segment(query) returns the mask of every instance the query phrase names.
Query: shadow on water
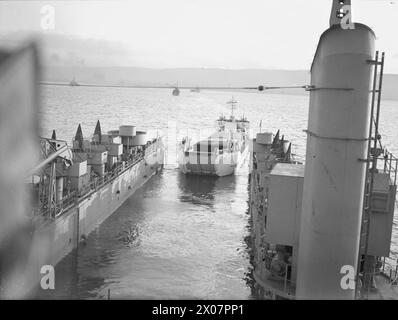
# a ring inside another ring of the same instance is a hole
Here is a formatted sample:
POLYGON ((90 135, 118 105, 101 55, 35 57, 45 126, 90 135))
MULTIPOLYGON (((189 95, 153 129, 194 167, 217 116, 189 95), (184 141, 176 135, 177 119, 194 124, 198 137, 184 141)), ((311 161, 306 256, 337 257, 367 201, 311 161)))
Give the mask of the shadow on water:
POLYGON ((216 196, 225 192, 229 192, 234 191, 236 182, 236 176, 234 175, 223 177, 199 175, 187 174, 178 173, 178 186, 181 193, 178 198, 182 202, 188 202, 197 205, 203 205, 213 209, 215 204, 216 196))
POLYGON ((253 227, 253 223, 252 218, 250 212, 250 196, 251 180, 251 176, 252 175, 248 174, 247 179, 247 206, 245 212, 248 218, 246 228, 246 234, 243 240, 246 246, 245 250, 248 256, 249 261, 249 265, 247 270, 245 274, 244 280, 251 293, 249 299, 255 300, 260 299, 257 288, 256 282, 253 275, 254 269, 254 256, 255 252, 252 234, 253 227))
MULTIPOLYGON (((106 285, 106 279, 101 276, 96 276, 94 271, 89 277, 83 270, 88 267, 85 262, 86 256, 84 245, 82 245, 79 249, 75 249, 62 260, 55 268, 55 290, 43 290, 38 286, 32 297, 34 299, 44 300, 61 299, 87 299, 99 297, 96 293, 90 293, 106 285)), ((104 264, 111 259, 107 252, 105 251, 100 253, 92 260, 93 270, 95 270, 95 266, 100 260, 103 265, 104 264)))
MULTIPOLYGON (((217 201, 216 196, 223 193, 226 194, 231 194, 244 190, 237 190, 237 184, 242 181, 246 179, 246 176, 240 176, 233 175, 224 177, 193 175, 185 175, 179 172, 178 179, 178 183, 181 193, 179 197, 181 202, 188 202, 197 205, 206 205, 210 208, 214 208, 214 205, 217 201)), ((243 183, 246 187, 247 196, 245 213, 247 217, 246 233, 243 238, 244 248, 240 251, 248 256, 249 263, 247 270, 244 274, 243 280, 250 291, 249 299, 259 299, 258 291, 256 287, 256 283, 253 274, 254 267, 253 246, 251 232, 253 226, 249 208, 250 200, 249 196, 250 192, 250 174, 247 177, 247 184, 243 181, 243 183)))

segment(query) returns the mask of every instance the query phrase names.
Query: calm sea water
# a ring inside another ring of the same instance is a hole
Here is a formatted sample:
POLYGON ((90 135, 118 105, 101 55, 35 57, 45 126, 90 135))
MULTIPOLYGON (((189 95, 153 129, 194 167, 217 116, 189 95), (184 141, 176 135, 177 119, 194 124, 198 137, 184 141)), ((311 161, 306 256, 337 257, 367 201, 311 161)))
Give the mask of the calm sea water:
MULTIPOLYGON (((247 239, 249 235, 248 194, 248 169, 244 168, 234 176, 220 178, 183 176, 177 171, 173 156, 174 150, 172 144, 169 153, 169 163, 161 174, 153 178, 130 198, 111 216, 89 236, 87 244, 66 257, 56 268, 56 291, 40 297, 54 299, 105 298, 109 288, 112 298, 184 299, 252 299, 251 267, 247 239)), ((116 129, 122 124, 132 124, 141 129, 164 133, 169 123, 177 123, 177 135, 189 133, 199 135, 199 131, 211 130, 217 117, 222 113, 227 115, 231 112, 225 102, 231 98, 231 92, 203 91, 197 94, 182 90, 180 97, 171 96, 171 90, 153 89, 94 88, 49 86, 43 87, 42 136, 51 136, 52 129, 56 129, 58 139, 70 141, 74 135, 78 124, 82 123, 83 135, 88 136, 93 134, 96 122, 100 120, 103 131, 116 129)), ((236 115, 244 114, 251 122, 254 132, 258 132, 262 120, 262 131, 274 131, 280 128, 286 139, 293 142, 293 151, 299 159, 304 160, 307 121, 308 113, 308 97, 247 92, 234 92, 233 96, 239 102, 236 115)), ((398 102, 384 101, 381 114, 381 125, 384 145, 398 156, 398 102)), ((393 254, 398 253, 398 226, 395 218, 393 254)))

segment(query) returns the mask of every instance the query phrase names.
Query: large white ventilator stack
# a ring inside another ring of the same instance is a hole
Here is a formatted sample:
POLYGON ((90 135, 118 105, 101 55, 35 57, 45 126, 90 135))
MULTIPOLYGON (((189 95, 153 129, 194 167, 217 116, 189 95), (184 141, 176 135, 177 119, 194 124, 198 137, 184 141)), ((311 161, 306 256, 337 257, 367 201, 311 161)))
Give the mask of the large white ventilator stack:
MULTIPOLYGON (((370 95, 372 66, 368 61, 373 59, 375 36, 372 30, 365 25, 355 24, 353 29, 334 23, 340 19, 331 19, 331 27, 321 36, 311 70, 311 85, 307 145, 300 234, 297 283, 296 294, 298 299, 354 299, 355 291, 352 286, 357 266, 365 177, 365 163, 358 159, 366 159, 370 114, 370 95)), ((336 5, 343 1, 335 1, 334 10, 336 5)))

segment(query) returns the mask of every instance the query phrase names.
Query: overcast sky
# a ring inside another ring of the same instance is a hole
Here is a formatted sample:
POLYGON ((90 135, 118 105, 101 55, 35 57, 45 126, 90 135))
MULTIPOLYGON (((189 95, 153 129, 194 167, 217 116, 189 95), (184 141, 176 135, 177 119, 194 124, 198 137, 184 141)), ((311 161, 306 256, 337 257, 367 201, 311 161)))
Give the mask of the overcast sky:
MULTIPOLYGON (((206 67, 239 68, 308 69, 310 65, 320 35, 328 26, 332 0, 272 0, 144 0, 102 1, 86 0, 84 1, 0 1, 0 33, 4 35, 17 31, 38 31, 48 36, 57 35, 57 55, 64 53, 78 60, 82 58, 85 64, 127 65, 147 67, 206 67), (44 5, 52 5, 55 11, 54 20, 54 29, 42 30, 43 15, 41 11, 44 5), (68 44, 62 45, 62 37, 68 37, 68 44), (87 43, 96 44, 86 49, 87 43)), ((386 72, 398 74, 398 2, 379 0, 353 0, 353 21, 367 24, 376 32, 378 49, 387 51, 386 72)))

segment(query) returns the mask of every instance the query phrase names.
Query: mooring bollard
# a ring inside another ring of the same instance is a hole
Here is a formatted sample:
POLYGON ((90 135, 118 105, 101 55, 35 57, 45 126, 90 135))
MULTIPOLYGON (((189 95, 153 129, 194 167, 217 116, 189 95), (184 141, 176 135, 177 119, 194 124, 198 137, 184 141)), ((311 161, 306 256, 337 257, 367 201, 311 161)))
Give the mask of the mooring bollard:
POLYGON ((108 288, 108 292, 107 299, 110 300, 110 288, 108 288))

